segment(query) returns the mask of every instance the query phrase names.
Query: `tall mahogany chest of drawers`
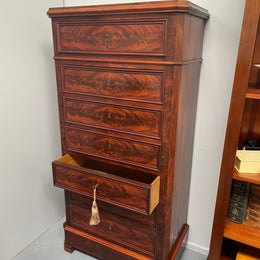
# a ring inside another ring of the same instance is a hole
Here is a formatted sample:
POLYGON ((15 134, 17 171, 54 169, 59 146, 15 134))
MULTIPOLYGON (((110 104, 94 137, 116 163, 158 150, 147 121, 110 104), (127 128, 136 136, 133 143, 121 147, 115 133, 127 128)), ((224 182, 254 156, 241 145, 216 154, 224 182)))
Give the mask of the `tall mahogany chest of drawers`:
POLYGON ((53 162, 53 170, 54 184, 65 190, 66 211, 65 236, 65 250, 72 252, 74 248, 83 251, 98 258, 107 260, 154 259, 162 260, 178 258, 188 230, 187 219, 187 212, 195 120, 203 38, 205 22, 208 18, 207 11, 187 1, 180 0, 125 4, 56 8, 51 8, 48 13, 52 20, 59 106, 61 138, 63 157, 53 162), (94 226, 89 224, 93 194, 93 186, 97 184, 97 201, 101 222, 94 226))

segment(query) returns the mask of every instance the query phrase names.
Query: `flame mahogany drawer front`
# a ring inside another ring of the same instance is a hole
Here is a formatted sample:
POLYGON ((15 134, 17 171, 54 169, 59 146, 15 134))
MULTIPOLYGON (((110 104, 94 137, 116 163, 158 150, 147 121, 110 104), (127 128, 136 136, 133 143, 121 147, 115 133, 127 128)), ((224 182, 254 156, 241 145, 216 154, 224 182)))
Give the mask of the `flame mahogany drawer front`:
POLYGON ((70 208, 71 226, 85 231, 89 233, 95 234, 105 239, 127 247, 131 249, 137 249, 147 254, 154 255, 154 249, 156 238, 156 234, 155 232, 137 225, 130 220, 121 216, 111 213, 107 211, 103 210, 99 207, 99 213, 102 220, 97 226, 90 226, 89 222, 91 215, 91 206, 84 208, 77 205, 71 204, 70 208))
POLYGON ((151 169, 158 172, 158 159, 160 147, 159 145, 154 145, 132 141, 130 140, 120 139, 104 135, 98 134, 75 128, 65 127, 66 146, 66 150, 72 152, 76 152, 93 156, 106 159, 111 159, 118 162, 139 166, 139 167, 151 169))
MULTIPOLYGON (((156 230, 156 226, 157 206, 150 215, 142 214, 138 212, 131 210, 126 210, 126 209, 119 206, 113 205, 109 203, 105 202, 101 200, 98 200, 98 208, 107 211, 111 212, 116 215, 121 216, 124 218, 130 219, 131 221, 135 222, 137 226, 142 226, 140 227, 155 231, 156 230)), ((73 204, 77 206, 82 207, 86 209, 89 208, 90 210, 93 200, 93 196, 85 196, 81 194, 73 192, 69 192, 68 200, 70 201, 70 204, 73 204)), ((72 223, 67 223, 70 224, 72 223)))
POLYGON ((58 52, 65 53, 108 54, 141 55, 152 55, 163 56, 165 37, 165 21, 163 20, 142 22, 136 21, 125 21, 123 22, 110 20, 105 22, 97 22, 83 21, 79 22, 75 21, 71 22, 62 22, 58 23, 58 43, 57 41, 58 48, 58 52))
POLYGON ((131 98, 137 100, 157 101, 160 102, 162 98, 162 93, 164 77, 164 72, 150 71, 138 71, 131 69, 102 68, 95 68, 80 66, 59 64, 63 80, 62 87, 65 92, 72 93, 76 93, 86 95, 93 95, 109 97, 124 98, 131 98))
POLYGON ((160 116, 160 112, 137 109, 103 104, 84 101, 67 99, 65 97, 64 101, 65 117, 65 122, 79 123, 85 125, 93 125, 99 127, 107 127, 107 128, 140 133, 159 137, 160 116))
POLYGON ((66 155, 58 160, 53 162, 53 171, 54 185, 78 193, 88 196, 92 196, 93 190, 93 185, 98 184, 97 199, 99 200, 144 214, 151 214, 154 209, 157 205, 159 201, 159 195, 160 177, 152 174, 144 173, 125 169, 121 167, 113 166, 108 165, 78 157, 66 155))

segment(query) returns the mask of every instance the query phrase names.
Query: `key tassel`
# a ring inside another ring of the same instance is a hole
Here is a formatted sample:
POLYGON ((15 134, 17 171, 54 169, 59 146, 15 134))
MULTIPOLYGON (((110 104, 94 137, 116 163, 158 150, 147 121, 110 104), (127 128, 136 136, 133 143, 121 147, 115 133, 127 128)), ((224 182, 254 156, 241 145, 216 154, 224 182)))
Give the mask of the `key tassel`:
POLYGON ((89 223, 91 225, 98 225, 100 222, 100 218, 97 205, 96 200, 96 190, 98 186, 98 184, 94 186, 93 189, 94 201, 93 199, 92 208, 91 217, 89 223))

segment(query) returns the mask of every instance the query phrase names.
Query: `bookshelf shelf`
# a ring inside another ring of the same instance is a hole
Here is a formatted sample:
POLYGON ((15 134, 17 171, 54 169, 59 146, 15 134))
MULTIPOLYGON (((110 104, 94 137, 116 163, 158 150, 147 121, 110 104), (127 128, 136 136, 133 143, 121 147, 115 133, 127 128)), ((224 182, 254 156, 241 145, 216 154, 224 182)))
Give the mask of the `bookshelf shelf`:
POLYGON ((221 254, 219 260, 235 260, 233 259, 240 260, 252 260, 252 259, 256 260, 260 260, 260 249, 245 245, 235 241, 225 238, 224 237, 223 244, 221 254))
POLYGON ((260 185, 260 174, 256 173, 239 173, 235 168, 233 171, 233 179, 236 179, 242 181, 249 182, 255 184, 260 185))
POLYGON ((248 260, 252 259, 256 260, 260 260, 260 251, 259 249, 250 247, 245 245, 241 245, 237 255, 236 258, 236 260, 248 260))
POLYGON ((255 99, 260 100, 260 89, 250 88, 249 87, 246 94, 246 98, 249 99, 255 99))
POLYGON ((224 236, 225 237, 234 240, 238 242, 243 243, 256 248, 260 249, 259 236, 260 238, 260 229, 254 228, 253 226, 249 225, 245 222, 242 224, 237 224, 226 219, 225 221, 224 236))

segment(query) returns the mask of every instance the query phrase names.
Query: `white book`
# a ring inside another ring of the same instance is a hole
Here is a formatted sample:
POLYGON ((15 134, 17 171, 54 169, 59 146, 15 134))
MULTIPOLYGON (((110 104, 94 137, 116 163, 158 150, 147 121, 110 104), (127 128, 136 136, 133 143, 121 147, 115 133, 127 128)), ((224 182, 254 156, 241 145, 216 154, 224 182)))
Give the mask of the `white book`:
POLYGON ((237 150, 235 162, 235 168, 236 168, 238 172, 245 173, 259 173, 260 175, 260 151, 250 150, 237 150))

